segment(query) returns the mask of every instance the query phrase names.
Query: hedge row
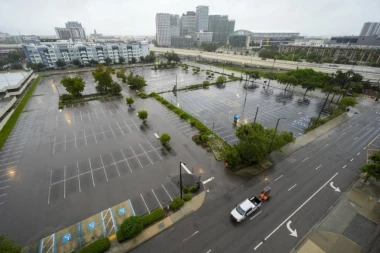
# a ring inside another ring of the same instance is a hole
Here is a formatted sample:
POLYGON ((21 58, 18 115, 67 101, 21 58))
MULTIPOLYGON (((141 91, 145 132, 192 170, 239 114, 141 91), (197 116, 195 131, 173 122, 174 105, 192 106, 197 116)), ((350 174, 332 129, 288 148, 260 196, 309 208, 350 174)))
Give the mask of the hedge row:
POLYGON ((173 210, 177 210, 181 207, 183 206, 185 201, 179 197, 178 197, 174 199, 173 200, 170 204, 170 208, 173 210))
POLYGON ((100 239, 99 239, 86 246, 77 252, 80 253, 103 253, 107 251, 110 247, 111 245, 110 241, 108 237, 100 239))
POLYGON ((162 208, 158 208, 156 209, 150 213, 140 217, 141 222, 142 220, 143 226, 145 228, 159 220, 160 220, 165 217, 165 212, 162 208))
POLYGON ((212 131, 209 129, 200 121, 196 118, 189 114, 183 110, 179 108, 178 108, 166 100, 156 93, 152 92, 149 96, 154 98, 165 106, 172 111, 182 118, 185 118, 189 120, 191 125, 195 125, 193 126, 198 129, 201 133, 210 134, 212 134, 212 131))

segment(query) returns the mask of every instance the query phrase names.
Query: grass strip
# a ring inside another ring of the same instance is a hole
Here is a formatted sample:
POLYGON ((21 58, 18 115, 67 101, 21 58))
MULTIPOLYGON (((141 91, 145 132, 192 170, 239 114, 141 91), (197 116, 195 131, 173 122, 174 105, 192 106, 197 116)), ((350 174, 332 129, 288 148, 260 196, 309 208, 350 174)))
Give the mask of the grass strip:
POLYGON ((21 99, 14 112, 2 129, 0 132, 0 149, 2 148, 12 130, 21 114, 24 110, 24 108, 33 94, 35 88, 41 80, 41 76, 38 76, 33 82, 28 89, 28 90, 25 94, 21 99))

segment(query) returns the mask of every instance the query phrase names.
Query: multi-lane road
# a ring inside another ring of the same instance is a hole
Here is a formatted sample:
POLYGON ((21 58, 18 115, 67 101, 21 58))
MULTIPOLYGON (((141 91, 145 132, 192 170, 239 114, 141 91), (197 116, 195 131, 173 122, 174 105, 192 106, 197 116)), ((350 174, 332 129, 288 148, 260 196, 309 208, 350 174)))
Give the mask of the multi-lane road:
POLYGON ((215 60, 222 62, 233 62, 237 64, 244 64, 260 66, 268 68, 274 68, 292 70, 290 69, 305 68, 312 68, 317 71, 328 73, 334 73, 338 70, 346 71, 348 70, 352 70, 363 75, 364 79, 369 80, 373 82, 378 82, 380 79, 380 68, 378 68, 363 66, 343 65, 337 64, 322 64, 302 62, 298 63, 293 61, 276 60, 274 64, 273 59, 260 60, 261 58, 253 56, 248 56, 220 53, 204 52, 197 50, 176 49, 172 48, 165 48, 153 47, 150 49, 158 53, 163 53, 173 51, 179 55, 183 55, 195 57, 201 57, 210 60, 210 59, 215 60))
POLYGON ((267 171, 248 182, 238 185, 234 188, 226 190, 223 186, 224 178, 216 178, 205 186, 209 191, 204 205, 195 213, 134 250, 134 252, 239 252, 289 252, 301 242, 303 237, 317 224, 334 204, 358 177, 360 167, 366 162, 366 147, 368 143, 380 134, 380 104, 364 100, 359 106, 360 113, 353 116, 339 126, 279 162, 267 171), (231 210, 234 206, 245 198, 258 193, 268 184, 272 187, 273 196, 270 201, 263 203, 261 209, 241 224, 231 223, 229 215, 231 210))

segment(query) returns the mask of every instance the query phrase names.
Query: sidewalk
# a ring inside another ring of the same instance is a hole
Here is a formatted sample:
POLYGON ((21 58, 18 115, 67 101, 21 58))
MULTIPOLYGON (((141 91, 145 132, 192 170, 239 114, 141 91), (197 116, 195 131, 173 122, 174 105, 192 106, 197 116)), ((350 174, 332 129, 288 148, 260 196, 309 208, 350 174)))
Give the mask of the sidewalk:
POLYGON ((357 253, 361 252, 367 241, 375 230, 377 225, 380 221, 380 183, 370 179, 365 184, 363 179, 359 179, 352 187, 349 191, 345 193, 335 207, 324 219, 306 238, 301 246, 292 252, 305 253, 357 253))
POLYGON ((109 238, 112 240, 111 249, 107 252, 118 253, 123 253, 128 252, 143 243, 170 227, 192 213, 199 209, 202 205, 205 199, 206 195, 205 191, 203 191, 197 195, 191 200, 185 203, 185 205, 178 211, 172 214, 160 222, 153 225, 143 230, 143 232, 131 240, 129 240, 125 243, 119 244, 115 239, 117 238, 114 236, 109 238))

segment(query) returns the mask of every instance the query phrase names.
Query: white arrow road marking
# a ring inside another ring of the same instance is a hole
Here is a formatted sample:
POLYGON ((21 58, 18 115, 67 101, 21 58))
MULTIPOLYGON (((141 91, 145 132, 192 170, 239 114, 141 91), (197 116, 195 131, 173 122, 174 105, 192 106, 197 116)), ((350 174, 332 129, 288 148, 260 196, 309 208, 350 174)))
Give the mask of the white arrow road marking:
POLYGON ((295 230, 292 230, 290 226, 291 222, 290 219, 287 223, 287 229, 290 231, 290 235, 296 237, 298 237, 297 234, 296 228, 295 230))
POLYGON ((323 185, 314 193, 302 204, 288 217, 279 225, 264 239, 266 241, 282 226, 289 220, 305 205, 317 194, 331 181, 338 175, 338 172, 337 172, 323 185))
POLYGON ((340 192, 340 191, 339 187, 335 187, 333 186, 333 182, 330 182, 330 186, 334 189, 334 191, 340 192))

